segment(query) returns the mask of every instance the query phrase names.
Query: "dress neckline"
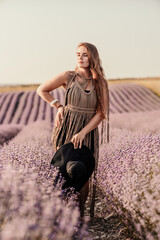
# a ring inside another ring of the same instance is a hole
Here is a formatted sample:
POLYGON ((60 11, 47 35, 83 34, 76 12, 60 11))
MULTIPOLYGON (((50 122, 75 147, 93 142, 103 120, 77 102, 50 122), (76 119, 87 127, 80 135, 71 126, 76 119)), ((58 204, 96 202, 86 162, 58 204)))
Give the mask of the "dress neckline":
MULTIPOLYGON (((84 89, 81 85, 77 80, 76 77, 78 74, 77 70, 76 72, 75 70, 74 75, 71 81, 70 86, 71 88, 72 86, 73 81, 75 85, 76 83, 77 86, 84 94, 89 95, 94 91, 95 87, 95 86, 93 83, 90 89, 89 90, 87 89, 84 89), (85 90, 86 90, 88 91, 86 92, 85 90)), ((81 77, 80 74, 79 76, 81 77)), ((93 77, 92 80, 93 82, 93 77)))
POLYGON ((82 78, 86 80, 89 80, 93 78, 91 75, 89 78, 87 78, 83 76, 77 71, 76 73, 82 78))
POLYGON ((76 81, 77 81, 79 86, 81 86, 81 87, 85 93, 89 93, 91 90, 93 86, 92 80, 93 80, 92 76, 88 78, 86 78, 82 76, 81 77, 81 73, 80 75, 77 71, 76 74, 77 75, 82 79, 85 80, 83 82, 79 81, 76 79, 76 81), (90 89, 87 89, 88 85, 90 82, 91 80, 91 82, 90 86, 91 84, 90 89))
POLYGON ((91 94, 95 88, 93 84, 90 90, 87 90, 87 92, 86 92, 86 89, 83 89, 82 86, 80 84, 77 80, 75 80, 75 84, 77 84, 78 87, 79 87, 82 92, 87 95, 91 94), (89 92, 88 92, 89 91, 89 92))

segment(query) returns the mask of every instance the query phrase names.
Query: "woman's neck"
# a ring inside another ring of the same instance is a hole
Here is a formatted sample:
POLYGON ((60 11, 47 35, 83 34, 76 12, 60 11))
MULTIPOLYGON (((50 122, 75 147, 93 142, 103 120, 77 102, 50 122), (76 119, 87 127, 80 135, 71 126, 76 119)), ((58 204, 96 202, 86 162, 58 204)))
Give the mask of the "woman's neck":
POLYGON ((89 68, 78 68, 77 71, 79 74, 85 78, 90 78, 92 76, 91 72, 89 68))

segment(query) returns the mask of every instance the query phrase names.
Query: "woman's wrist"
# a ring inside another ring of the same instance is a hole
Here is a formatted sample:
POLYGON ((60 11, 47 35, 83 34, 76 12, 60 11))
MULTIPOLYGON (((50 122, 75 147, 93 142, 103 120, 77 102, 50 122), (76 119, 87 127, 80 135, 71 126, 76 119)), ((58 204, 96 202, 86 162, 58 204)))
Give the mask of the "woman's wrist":
POLYGON ((54 104, 54 105, 49 104, 53 107, 56 107, 57 109, 64 106, 56 99, 57 100, 54 104))
POLYGON ((64 106, 60 103, 58 99, 54 99, 50 104, 51 107, 56 107, 57 109, 61 107, 62 107, 64 106))
POLYGON ((58 99, 54 99, 51 103, 50 101, 50 106, 52 107, 56 106, 56 103, 59 102, 58 99))
POLYGON ((62 107, 63 109, 63 105, 61 104, 60 103, 57 107, 57 109, 61 108, 62 107))
POLYGON ((84 127, 80 132, 81 134, 86 135, 87 133, 84 127))

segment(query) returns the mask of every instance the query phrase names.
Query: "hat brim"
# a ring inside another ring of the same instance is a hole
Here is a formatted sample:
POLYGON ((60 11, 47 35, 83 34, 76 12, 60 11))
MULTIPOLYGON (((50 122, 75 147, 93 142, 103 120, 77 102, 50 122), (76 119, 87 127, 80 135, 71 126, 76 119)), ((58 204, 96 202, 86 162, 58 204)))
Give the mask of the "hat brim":
POLYGON ((51 161, 51 163, 54 167, 58 167, 59 169, 59 174, 60 174, 65 178, 65 182, 63 186, 63 188, 73 187, 76 191, 80 191, 87 181, 88 181, 92 174, 94 170, 95 166, 95 160, 92 152, 87 146, 83 145, 82 146, 81 148, 74 149, 74 147, 73 143, 70 142, 61 146, 56 152, 53 157, 51 161), (79 181, 78 182, 73 179, 70 178, 66 170, 66 164, 70 161, 80 161, 84 163, 87 169, 87 171, 83 178, 79 181))

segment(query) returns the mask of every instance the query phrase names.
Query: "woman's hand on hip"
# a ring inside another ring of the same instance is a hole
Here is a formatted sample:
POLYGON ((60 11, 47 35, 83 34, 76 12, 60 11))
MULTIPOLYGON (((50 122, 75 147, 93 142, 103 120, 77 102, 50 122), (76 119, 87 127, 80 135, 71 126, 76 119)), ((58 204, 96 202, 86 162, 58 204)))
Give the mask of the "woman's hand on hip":
POLYGON ((60 108, 59 106, 55 119, 55 125, 54 123, 55 127, 59 127, 58 126, 62 120, 63 118, 63 106, 61 106, 60 108))
POLYGON ((74 149, 77 149, 78 147, 81 148, 82 146, 82 142, 85 137, 86 134, 85 134, 81 131, 79 132, 72 137, 71 141, 74 145, 74 149))

